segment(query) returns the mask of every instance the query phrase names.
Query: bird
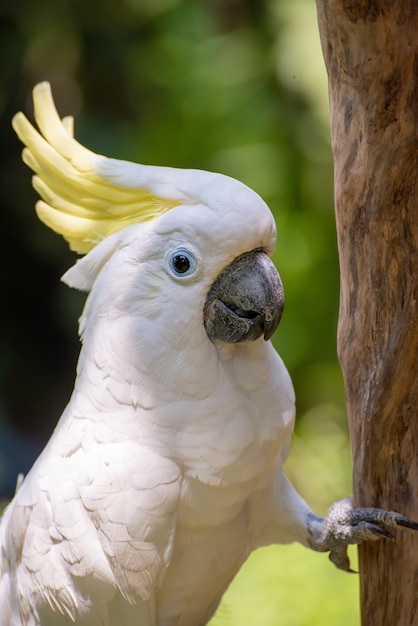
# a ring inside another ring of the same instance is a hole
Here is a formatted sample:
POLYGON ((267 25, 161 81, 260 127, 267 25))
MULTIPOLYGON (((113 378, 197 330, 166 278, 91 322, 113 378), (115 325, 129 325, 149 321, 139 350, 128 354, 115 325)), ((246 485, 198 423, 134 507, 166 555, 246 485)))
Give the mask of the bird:
POLYGON ((18 487, 0 522, 0 626, 204 626, 215 612, 226 589, 252 551, 261 546, 298 541, 310 549, 328 553, 335 566, 350 572, 346 546, 392 536, 391 528, 404 527, 418 531, 418 524, 398 513, 375 508, 355 508, 351 497, 335 502, 324 518, 313 512, 287 479, 283 465, 289 452, 295 416, 295 396, 290 376, 270 340, 283 314, 284 292, 281 278, 271 259, 276 243, 276 228, 272 213, 260 196, 241 182, 219 173, 131 163, 95 154, 75 140, 73 117, 59 118, 50 85, 44 81, 33 89, 35 128, 21 112, 13 118, 13 127, 25 146, 21 158, 34 171, 33 186, 41 198, 36 205, 37 215, 47 226, 64 237, 79 259, 62 277, 64 284, 88 293, 79 324, 81 347, 73 393, 45 448, 18 487))

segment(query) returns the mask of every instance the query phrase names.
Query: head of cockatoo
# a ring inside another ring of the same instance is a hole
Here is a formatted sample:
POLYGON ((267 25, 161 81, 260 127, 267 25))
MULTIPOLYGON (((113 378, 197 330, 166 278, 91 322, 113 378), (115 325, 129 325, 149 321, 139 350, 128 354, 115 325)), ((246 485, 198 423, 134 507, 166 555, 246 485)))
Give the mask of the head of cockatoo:
POLYGON ((62 277, 65 283, 82 290, 101 289, 95 298, 96 315, 100 317, 100 306, 108 311, 110 302, 115 315, 122 308, 134 318, 140 306, 143 319, 161 320, 162 327, 170 323, 179 334, 200 338, 203 332, 213 342, 239 343, 271 337, 280 320, 283 307, 283 291, 280 278, 270 258, 276 244, 276 230, 271 212, 262 199, 244 184, 224 175, 203 171, 141 165, 109 158, 92 153, 74 139, 72 118, 60 119, 54 104, 49 83, 43 82, 34 88, 34 116, 40 132, 36 130, 21 112, 13 118, 13 126, 24 145, 23 160, 35 173, 32 183, 42 199, 36 205, 37 214, 44 223, 65 237, 74 251, 85 255, 62 277))

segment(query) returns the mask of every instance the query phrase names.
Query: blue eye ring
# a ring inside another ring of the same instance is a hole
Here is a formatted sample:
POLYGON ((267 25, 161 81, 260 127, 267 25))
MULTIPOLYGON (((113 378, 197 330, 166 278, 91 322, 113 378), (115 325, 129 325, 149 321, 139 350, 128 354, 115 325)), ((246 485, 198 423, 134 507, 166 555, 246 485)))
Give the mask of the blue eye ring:
POLYGON ((169 268, 174 277, 181 278, 185 278, 191 276, 196 272, 197 268, 197 261, 193 254, 189 251, 183 248, 179 248, 172 253, 169 258, 169 268))

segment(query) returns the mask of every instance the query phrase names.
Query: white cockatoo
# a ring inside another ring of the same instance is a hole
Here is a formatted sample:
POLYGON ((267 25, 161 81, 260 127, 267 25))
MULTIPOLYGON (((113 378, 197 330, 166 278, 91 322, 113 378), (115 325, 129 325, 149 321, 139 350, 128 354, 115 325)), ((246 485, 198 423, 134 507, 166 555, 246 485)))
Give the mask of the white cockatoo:
POLYGON ((12 123, 25 148, 22 159, 36 173, 32 183, 42 198, 35 207, 41 220, 67 239, 72 249, 85 255, 62 278, 68 285, 89 293, 80 322, 82 345, 73 395, 53 434, 5 512, 0 527, 0 626, 61 626, 73 623, 86 626, 201 626, 209 621, 229 584, 251 552, 260 545, 297 541, 318 551, 328 551, 337 566, 349 570, 346 545, 390 535, 387 527, 399 525, 417 529, 418 525, 397 514, 376 509, 354 509, 350 498, 333 504, 325 519, 315 515, 286 479, 283 467, 294 424, 294 393, 288 373, 269 340, 279 322, 284 302, 280 278, 270 259, 276 243, 275 224, 270 210, 256 193, 232 178, 211 172, 139 165, 98 156, 73 139, 71 119, 59 120, 48 83, 40 83, 34 90, 34 111, 39 133, 20 112, 12 123))

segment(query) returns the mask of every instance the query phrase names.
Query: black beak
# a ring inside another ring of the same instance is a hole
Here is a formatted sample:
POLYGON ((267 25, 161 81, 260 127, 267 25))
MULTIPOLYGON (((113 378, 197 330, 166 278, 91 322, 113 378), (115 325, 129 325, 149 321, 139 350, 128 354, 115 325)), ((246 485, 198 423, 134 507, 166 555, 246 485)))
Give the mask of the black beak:
POLYGON ((217 340, 229 343, 237 343, 243 341, 254 341, 263 335, 266 341, 271 338, 279 323, 282 315, 284 304, 284 294, 281 279, 274 265, 266 253, 261 250, 254 250, 239 256, 221 272, 209 291, 204 308, 204 324, 209 338, 213 341, 217 340))

